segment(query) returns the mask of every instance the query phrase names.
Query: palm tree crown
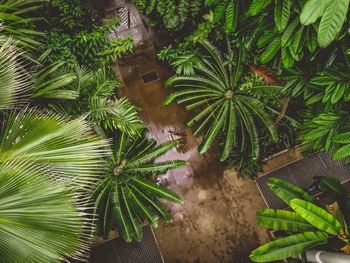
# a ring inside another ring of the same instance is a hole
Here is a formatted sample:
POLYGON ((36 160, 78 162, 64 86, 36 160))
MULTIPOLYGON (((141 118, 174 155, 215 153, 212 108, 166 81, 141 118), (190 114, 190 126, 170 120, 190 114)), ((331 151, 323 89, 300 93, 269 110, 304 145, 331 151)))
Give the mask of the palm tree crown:
POLYGON ((166 222, 169 220, 169 215, 162 205, 157 201, 157 197, 181 204, 182 200, 173 192, 162 187, 147 178, 151 175, 165 174, 169 170, 183 166, 187 162, 178 160, 161 162, 152 162, 157 158, 178 144, 178 141, 169 141, 154 148, 155 142, 154 140, 149 141, 145 138, 141 138, 133 139, 124 133, 116 135, 113 151, 107 162, 107 172, 105 176, 96 187, 92 194, 96 201, 96 210, 94 214, 99 214, 98 232, 101 234, 106 234, 110 228, 116 225, 119 232, 126 242, 131 242, 133 237, 140 242, 142 235, 140 224, 146 220, 155 227, 157 224, 158 218, 157 214, 161 216, 166 222))
POLYGON ((280 90, 280 87, 274 86, 266 86, 262 82, 254 86, 244 85, 242 78, 243 65, 245 58, 244 48, 240 48, 236 53, 232 52, 229 45, 229 60, 225 62, 218 50, 207 41, 200 42, 207 54, 199 54, 201 62, 196 62, 193 66, 196 75, 189 76, 183 75, 176 75, 172 77, 166 82, 165 86, 168 87, 172 86, 182 88, 182 90, 171 94, 162 104, 167 106, 176 100, 179 104, 183 103, 187 104, 186 109, 191 110, 198 107, 202 107, 200 112, 187 123, 191 128, 195 123, 199 125, 194 134, 197 135, 207 127, 207 131, 199 148, 200 153, 206 152, 215 138, 221 131, 226 134, 226 138, 222 155, 220 160, 223 161, 227 158, 233 147, 238 147, 238 141, 237 134, 240 133, 242 138, 242 144, 244 144, 244 135, 248 133, 250 140, 251 150, 251 154, 254 160, 258 159, 259 150, 258 145, 257 124, 254 120, 254 117, 267 131, 274 141, 278 140, 276 130, 268 114, 263 110, 264 104, 252 96, 252 94, 261 94, 280 90))

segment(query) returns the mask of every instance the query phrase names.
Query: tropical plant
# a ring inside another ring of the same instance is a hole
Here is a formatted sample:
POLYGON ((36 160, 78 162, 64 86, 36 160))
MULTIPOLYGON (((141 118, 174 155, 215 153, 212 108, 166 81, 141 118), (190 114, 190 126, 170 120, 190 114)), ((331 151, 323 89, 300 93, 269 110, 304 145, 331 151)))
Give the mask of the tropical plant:
POLYGON ((110 228, 116 226, 120 234, 126 242, 131 242, 133 238, 140 242, 142 238, 142 233, 140 225, 146 220, 154 226, 157 226, 158 214, 165 222, 169 222, 169 216, 166 210, 157 200, 158 197, 177 203, 182 203, 182 201, 175 193, 160 186, 148 178, 152 175, 157 175, 164 174, 168 171, 186 165, 185 161, 176 160, 161 162, 154 162, 154 160, 176 146, 180 142, 176 141, 170 141, 155 147, 155 140, 148 141, 145 137, 130 138, 124 133, 120 133, 115 137, 113 148, 110 155, 106 160, 107 171, 105 175, 97 185, 91 196, 95 201, 95 209, 94 214, 99 214, 97 234, 107 234, 110 228))
POLYGON ((90 68, 100 64, 108 65, 123 54, 132 50, 133 46, 133 40, 131 36, 127 36, 124 38, 110 38, 110 33, 114 32, 120 23, 119 18, 102 20, 96 13, 92 5, 92 1, 70 0, 64 1, 54 0, 47 2, 44 6, 43 11, 46 23, 41 25, 46 34, 43 40, 44 46, 41 50, 43 53, 47 48, 52 50, 48 57, 48 63, 54 63, 57 61, 65 61, 71 66, 77 63, 84 65, 90 68))
POLYGON ((1 27, 4 30, 0 33, 4 35, 10 36, 17 42, 19 46, 24 47, 31 49, 35 49, 42 44, 36 39, 45 35, 44 33, 39 31, 35 29, 34 22, 43 19, 40 17, 33 17, 33 12, 41 8, 42 7, 40 3, 44 2, 44 0, 20 0, 16 1, 12 0, 0 0, 0 17, 2 22, 1 27))
MULTIPOLYGON (((201 44, 209 56, 205 54, 199 55, 201 62, 193 65, 196 75, 192 76, 180 75, 176 75, 172 77, 166 82, 165 87, 184 87, 185 89, 173 93, 163 102, 163 106, 167 106, 176 100, 180 104, 184 103, 189 104, 185 109, 190 110, 202 106, 206 106, 202 110, 186 124, 191 127, 196 124, 200 125, 193 134, 198 135, 207 127, 208 128, 203 140, 199 147, 199 153, 206 152, 217 135, 222 131, 226 136, 223 152, 220 159, 222 161, 226 160, 233 148, 238 146, 238 135, 243 136, 248 135, 249 139, 251 156, 253 160, 257 160, 259 153, 257 129, 258 123, 264 128, 274 141, 277 139, 277 135, 276 130, 269 116, 263 109, 264 106, 262 102, 254 98, 251 94, 261 94, 274 92, 278 93, 280 86, 269 86, 261 82, 253 85, 244 85, 244 79, 242 74, 245 61, 245 51, 243 47, 234 52, 229 49, 229 55, 233 56, 232 63, 224 61, 218 50, 207 41, 201 42, 201 44), (253 117, 256 117, 258 122, 254 122, 253 117)), ((242 139, 241 144, 247 143, 246 139, 242 139)))
MULTIPOLYGON (((41 89, 34 96, 40 95, 41 97, 58 98, 70 99, 64 102, 55 100, 49 102, 49 106, 55 111, 63 115, 71 117, 73 119, 85 114, 88 120, 96 124, 106 130, 110 130, 119 129, 127 133, 131 136, 136 136, 143 127, 138 117, 139 108, 133 105, 126 98, 117 99, 115 95, 115 88, 120 84, 116 78, 111 78, 107 68, 103 66, 94 71, 84 66, 75 65, 73 69, 67 68, 61 68, 64 70, 58 72, 58 77, 51 78, 48 74, 49 82, 66 75, 65 81, 69 81, 72 76, 73 80, 62 90, 63 94, 56 92, 50 92, 52 89, 50 84, 45 90, 41 89), (67 98, 63 96, 69 96, 67 98)), ((59 81, 51 85, 57 87, 61 82, 59 81)), ((40 74, 41 77, 46 74, 40 74)))
POLYGON ((267 182, 273 192, 291 207, 295 212, 280 210, 266 209, 258 211, 259 215, 259 225, 275 229, 299 233, 292 235, 277 239, 254 250, 250 255, 250 259, 256 262, 266 262, 283 259, 303 252, 317 246, 327 244, 328 239, 337 237, 345 243, 344 251, 349 246, 350 238, 347 225, 343 218, 341 211, 335 213, 331 213, 325 210, 321 204, 316 201, 313 197, 296 186, 275 178, 270 178, 267 182))
POLYGON ((133 1, 138 9, 148 15, 153 15, 162 22, 165 28, 170 29, 176 31, 181 30, 185 25, 188 26, 189 22, 196 23, 194 19, 199 15, 202 5, 202 0, 173 0, 169 1, 165 0, 133 0, 133 1))
MULTIPOLYGON (((313 26, 305 26, 300 24, 300 17, 299 15, 303 6, 303 2, 298 0, 288 0, 286 1, 275 1, 275 5, 273 11, 273 16, 265 16, 265 19, 260 21, 260 31, 264 32, 258 40, 257 44, 263 51, 260 57, 260 61, 264 64, 267 63, 274 58, 278 51, 281 51, 279 58, 281 58, 283 64, 287 69, 293 66, 295 61, 300 61, 304 56, 306 49, 311 53, 314 53, 317 47, 317 37, 316 32, 313 26), (271 20, 270 17, 274 17, 274 21, 271 20)), ((251 12, 248 11, 247 15, 256 15, 260 14, 262 10, 260 5, 256 5, 254 4, 260 0, 254 0, 250 8, 251 12)), ((264 3, 270 3, 271 1, 259 1, 264 3)))
POLYGON ((317 38, 319 46, 323 48, 331 44, 338 36, 341 30, 346 19, 347 13, 349 6, 350 0, 338 0, 334 1, 330 0, 322 1, 312 0, 308 0, 305 4, 300 15, 300 20, 302 25, 309 25, 314 23, 321 17, 317 32, 317 38))
POLYGON ((227 33, 233 33, 236 29, 238 22, 239 11, 239 7, 242 2, 233 0, 206 0, 204 5, 210 7, 215 5, 215 7, 213 13, 213 21, 214 23, 218 23, 222 18, 225 18, 225 22, 224 26, 226 34, 227 33))
MULTIPOLYGON (((12 39, 8 39, 8 38, 4 36, 0 36, 0 81, 0 90, 1 94, 0 99, 0 109, 6 109, 20 106, 23 105, 28 97, 25 93, 33 86, 33 81, 31 77, 28 73, 25 68, 25 63, 21 57, 21 55, 12 39)), ((2 32, 0 30, 0 35, 2 32)))
POLYGON ((33 162, 34 158, 15 160, 7 158, 6 162, 1 158, 0 165, 0 238, 1 262, 61 262, 70 258, 86 260, 88 255, 91 223, 83 216, 88 214, 85 205, 75 193, 72 188, 62 185, 58 176, 44 164, 33 162))
POLYGON ((45 163, 48 168, 54 173, 60 176, 61 180, 71 186, 83 189, 91 187, 94 182, 98 180, 98 176, 102 169, 101 158, 104 154, 107 143, 94 134, 89 124, 81 118, 69 121, 64 118, 50 112, 45 112, 34 109, 25 109, 20 112, 12 112, 6 115, 5 119, 2 123, 0 138, 0 158, 1 162, 12 161, 22 162, 28 160, 34 163, 45 163))
POLYGON ((260 158, 256 160, 253 160, 249 152, 247 153, 239 149, 237 150, 233 150, 225 161, 225 166, 228 168, 233 168, 237 172, 237 176, 241 178, 249 177, 250 178, 255 178, 258 174, 259 172, 263 172, 262 168, 264 163, 263 162, 260 158))

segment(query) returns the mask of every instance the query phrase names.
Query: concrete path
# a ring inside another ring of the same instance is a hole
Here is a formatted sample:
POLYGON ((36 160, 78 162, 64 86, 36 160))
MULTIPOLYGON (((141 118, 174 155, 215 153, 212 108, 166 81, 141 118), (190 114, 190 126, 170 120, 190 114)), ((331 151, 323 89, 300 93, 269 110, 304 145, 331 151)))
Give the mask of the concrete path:
POLYGON ((174 104, 167 108, 162 107, 162 101, 173 91, 164 89, 164 83, 170 76, 167 68, 160 65, 156 59, 153 44, 134 6, 129 4, 123 4, 121 0, 109 4, 105 16, 110 18, 118 15, 118 9, 126 6, 134 22, 129 28, 125 27, 109 37, 117 37, 131 33, 135 36, 137 46, 132 54, 119 60, 115 68, 116 73, 122 82, 122 87, 118 88, 119 97, 125 97, 142 108, 140 116, 149 131, 149 137, 156 139, 158 144, 173 139, 178 139, 183 143, 178 149, 174 149, 157 161, 180 159, 188 161, 188 166, 170 172, 159 178, 161 184, 178 193, 184 199, 184 205, 176 205, 164 201, 172 216, 172 221, 168 224, 160 224, 158 228, 154 229, 160 248, 166 263, 179 262, 199 262, 203 263, 228 262, 250 262, 248 258, 250 252, 260 244, 265 243, 268 239, 266 230, 257 226, 257 209, 266 207, 253 181, 249 180, 238 180, 233 171, 224 171, 222 165, 217 161, 219 152, 218 146, 214 145, 205 155, 198 155, 197 148, 202 138, 193 136, 191 129, 187 127, 186 123, 191 117, 184 107, 174 104), (152 71, 157 72, 158 80, 145 84, 141 76, 152 71))

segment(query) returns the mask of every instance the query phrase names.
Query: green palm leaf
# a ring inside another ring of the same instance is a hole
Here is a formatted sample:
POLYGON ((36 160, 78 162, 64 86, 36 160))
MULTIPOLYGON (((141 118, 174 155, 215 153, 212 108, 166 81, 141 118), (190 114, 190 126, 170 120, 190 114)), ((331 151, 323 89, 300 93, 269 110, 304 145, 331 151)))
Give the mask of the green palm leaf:
POLYGON ((107 142, 95 135, 88 123, 81 118, 72 121, 68 121, 58 115, 51 113, 44 113, 34 109, 29 110, 25 110, 19 113, 12 112, 3 124, 0 137, 0 159, 4 161, 9 159, 22 160, 35 160, 36 163, 47 163, 47 166, 62 177, 69 184, 77 186, 78 188, 90 186, 97 178, 102 169, 103 164, 100 158, 105 154, 107 142))
POLYGON ((5 36, 0 36, 0 81, 0 94, 1 92, 0 101, 0 109, 5 109, 17 106, 18 107, 25 103, 28 96, 26 93, 32 86, 33 84, 31 77, 25 69, 25 65, 21 62, 20 53, 11 39, 7 39, 5 36))
POLYGON ((150 163, 160 156, 164 154, 168 151, 173 148, 180 143, 179 142, 178 140, 172 140, 174 141, 169 141, 162 144, 155 148, 150 151, 148 151, 146 155, 131 159, 125 167, 133 167, 137 166, 138 167, 144 164, 150 163))
POLYGON ((254 250, 250 255, 250 259, 256 262, 267 262, 284 259, 301 253, 319 245, 325 244, 327 243, 328 235, 322 232, 305 232, 282 238, 276 240, 262 246, 254 250))
POLYGON ((326 211, 319 207, 309 202, 300 199, 294 198, 296 199, 291 200, 290 205, 296 212, 299 215, 311 224, 321 230, 333 235, 338 235, 342 227, 340 223, 330 214, 326 211))
POLYGON ((320 22, 318 33, 318 42, 321 47, 326 47, 335 40, 343 25, 345 21, 347 12, 349 5, 350 0, 332 0, 325 10, 320 22))
POLYGON ((309 25, 314 23, 318 20, 317 19, 321 17, 325 10, 330 4, 333 0, 307 0, 305 4, 300 15, 300 20, 301 24, 305 25, 309 25))
POLYGON ((83 204, 73 192, 73 191, 57 182, 52 181, 47 177, 52 177, 51 171, 44 167, 47 165, 38 165, 29 161, 23 161, 7 160, 9 161, 0 163, 0 238, 1 262, 23 262, 23 260, 30 262, 62 262, 66 256, 83 260, 87 257, 86 251, 88 247, 88 226, 90 225, 82 215, 83 214, 87 215, 83 204))
POLYGON ((259 217, 258 221, 258 225, 273 229, 283 230, 295 232, 313 231, 315 228, 302 218, 302 217, 295 213, 287 211, 281 210, 266 209, 262 210, 258 210, 259 217))
POLYGON ((126 176, 133 181, 140 187, 149 191, 153 194, 164 199, 177 203, 183 203, 183 202, 180 197, 171 191, 168 190, 162 187, 157 185, 157 184, 147 180, 135 178, 136 177, 126 176))
POLYGON ((289 205, 292 199, 298 198, 301 199, 305 200, 309 202, 315 203, 316 201, 313 196, 309 194, 301 189, 291 184, 281 180, 274 178, 269 178, 267 182, 268 185, 275 194, 282 199, 285 203, 289 205))

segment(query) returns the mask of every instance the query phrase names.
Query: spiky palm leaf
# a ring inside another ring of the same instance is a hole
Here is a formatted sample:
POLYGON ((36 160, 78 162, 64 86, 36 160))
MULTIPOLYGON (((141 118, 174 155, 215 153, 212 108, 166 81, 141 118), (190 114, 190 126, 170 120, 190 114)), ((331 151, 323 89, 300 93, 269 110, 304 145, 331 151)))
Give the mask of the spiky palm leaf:
POLYGON ((83 204, 72 190, 56 181, 52 181, 49 177, 55 177, 51 170, 46 167, 48 165, 39 165, 27 160, 19 161, 15 161, 10 159, 6 161, 1 160, 0 165, 0 245, 1 257, 0 262, 61 262, 68 257, 80 259, 88 259, 88 253, 89 229, 91 225, 86 218, 87 212, 83 204))
POLYGON ((98 175, 102 168, 101 157, 104 153, 107 142, 95 135, 87 122, 82 118, 70 121, 50 112, 46 113, 33 109, 26 109, 19 113, 13 112, 8 115, 1 128, 0 139, 0 160, 5 161, 10 159, 15 160, 32 160, 37 163, 47 163, 48 167, 61 176, 62 180, 67 182, 67 184, 74 185, 80 188, 89 186, 96 180, 98 175))
POLYGON ((3 36, 0 36, 0 94, 1 92, 0 101, 0 109, 6 109, 11 108, 17 106, 21 106, 25 102, 27 97, 28 97, 25 93, 30 89, 33 84, 32 78, 28 73, 25 68, 25 62, 12 39, 9 39, 3 36))
POLYGON ((207 127, 207 131, 203 141, 199 148, 200 153, 206 152, 217 135, 222 131, 226 134, 226 138, 223 152, 220 161, 224 161, 228 156, 237 140, 237 130, 242 128, 248 135, 250 139, 251 149, 251 156, 255 161, 258 157, 259 152, 256 125, 253 119, 258 120, 270 135, 273 140, 277 140, 277 133, 269 115, 264 112, 262 103, 248 94, 251 93, 260 93, 259 90, 280 90, 280 86, 267 86, 263 84, 257 86, 245 88, 241 87, 242 82, 241 77, 243 65, 244 50, 240 49, 236 55, 236 68, 231 64, 224 65, 224 61, 218 50, 207 41, 200 43, 209 55, 209 59, 204 55, 200 57, 202 63, 198 63, 193 66, 197 75, 191 76, 177 75, 170 78, 166 83, 165 87, 182 87, 186 89, 171 94, 162 104, 167 106, 176 100, 180 104, 187 104, 186 109, 189 110, 199 107, 204 107, 204 109, 188 122, 188 126, 199 125, 194 134, 197 135, 207 127))
POLYGON ((155 159, 164 154, 178 144, 178 141, 174 141, 166 142, 154 148, 155 140, 149 141, 145 138, 132 139, 124 133, 116 135, 113 153, 107 163, 108 170, 106 174, 93 191, 92 196, 95 200, 96 209, 94 214, 99 214, 98 233, 102 234, 106 234, 110 228, 116 225, 119 232, 126 242, 130 242, 134 238, 139 241, 142 239, 142 234, 140 224, 147 220, 151 225, 157 226, 157 215, 159 215, 167 222, 169 219, 169 215, 163 206, 157 201, 157 197, 181 204, 182 200, 174 193, 149 180, 149 176, 153 174, 164 174, 169 170, 178 168, 186 164, 186 162, 177 160, 165 162, 154 162, 155 159))
POLYGON ((46 0, 17 0, 19 1, 11 0, 0 0, 0 15, 2 23, 3 30, 2 34, 11 35, 15 39, 19 46, 31 49, 33 49, 41 44, 37 40, 38 36, 43 36, 45 33, 38 31, 34 30, 27 27, 27 24, 36 21, 43 19, 39 17, 31 17, 31 12, 35 11, 41 8, 40 4, 46 0))

